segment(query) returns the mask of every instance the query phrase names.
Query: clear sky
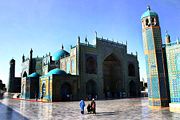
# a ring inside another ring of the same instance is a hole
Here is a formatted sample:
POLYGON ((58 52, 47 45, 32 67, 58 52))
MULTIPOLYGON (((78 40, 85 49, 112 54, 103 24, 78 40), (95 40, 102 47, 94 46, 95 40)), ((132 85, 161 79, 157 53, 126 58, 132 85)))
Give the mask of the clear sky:
POLYGON ((16 76, 20 76, 21 70, 21 59, 23 54, 28 58, 30 49, 33 48, 34 52, 33 57, 42 56, 49 52, 52 54, 56 51, 60 49, 62 44, 68 52, 71 44, 75 46, 78 34, 83 42, 86 35, 91 44, 95 38, 95 34, 94 31, 97 31, 98 37, 102 37, 115 40, 121 42, 128 42, 128 52, 138 52, 138 56, 140 71, 141 78, 145 76, 145 62, 144 58, 142 38, 141 27, 141 22, 140 18, 142 14, 146 11, 147 5, 150 5, 152 10, 158 13, 160 20, 161 29, 163 40, 165 35, 165 30, 167 30, 171 36, 171 40, 175 41, 178 36, 180 37, 180 0, 0 0, 0 72, 0 79, 2 79, 4 83, 8 83, 9 66, 9 62, 13 57, 16 61, 16 76))

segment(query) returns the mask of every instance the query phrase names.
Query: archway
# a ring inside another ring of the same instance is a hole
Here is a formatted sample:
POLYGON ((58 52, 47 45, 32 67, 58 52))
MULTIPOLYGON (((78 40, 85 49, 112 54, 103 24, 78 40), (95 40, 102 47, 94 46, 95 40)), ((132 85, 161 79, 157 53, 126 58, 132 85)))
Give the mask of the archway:
POLYGON ((46 86, 44 82, 42 85, 42 89, 41 93, 42 91, 41 96, 42 94, 41 98, 43 98, 45 96, 46 92, 46 86))
POLYGON ((136 88, 136 84, 132 79, 131 82, 129 84, 129 96, 132 97, 136 97, 137 95, 136 88))
POLYGON ((27 77, 27 75, 26 70, 23 74, 23 77, 27 77))
POLYGON ((64 83, 61 87, 61 92, 60 90, 61 95, 61 99, 64 101, 70 100, 70 96, 72 95, 72 91, 71 86, 69 83, 64 83))
POLYGON ((121 64, 119 59, 113 54, 112 54, 105 58, 105 59, 103 63, 103 71, 104 87, 104 93, 106 98, 114 98, 119 97, 120 91, 121 88, 122 90, 122 83, 123 85, 122 76, 123 76, 122 73, 121 64))
POLYGON ((97 89, 97 85, 95 81, 93 80, 89 80, 86 84, 86 95, 90 101, 92 98, 96 98, 97 96, 97 91, 98 93, 97 89))

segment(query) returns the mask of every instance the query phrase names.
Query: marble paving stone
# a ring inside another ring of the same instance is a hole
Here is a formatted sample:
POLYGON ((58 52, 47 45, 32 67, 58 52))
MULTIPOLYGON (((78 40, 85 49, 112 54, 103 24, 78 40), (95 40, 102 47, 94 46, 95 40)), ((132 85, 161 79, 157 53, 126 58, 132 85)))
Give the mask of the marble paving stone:
MULTIPOLYGON (((96 101, 96 103, 97 109, 96 107, 97 114, 88 114, 86 110, 84 115, 81 115, 79 105, 79 101, 69 102, 58 102, 50 103, 34 102, 22 100, 6 99, 0 100, 1 105, 0 108, 1 108, 0 117, 3 120, 7 118, 10 119, 15 120, 20 119, 24 120, 28 119, 33 120, 93 120, 145 120, 180 120, 180 113, 174 113, 169 111, 169 108, 153 109, 149 108, 148 106, 148 102, 147 98, 131 98, 133 99, 129 99, 107 100, 100 100, 96 101), (1 106, 6 106, 10 109, 8 109, 1 106), (9 114, 12 113, 13 111, 13 114, 9 114)), ((91 102, 89 101, 85 101, 86 105, 91 102)))

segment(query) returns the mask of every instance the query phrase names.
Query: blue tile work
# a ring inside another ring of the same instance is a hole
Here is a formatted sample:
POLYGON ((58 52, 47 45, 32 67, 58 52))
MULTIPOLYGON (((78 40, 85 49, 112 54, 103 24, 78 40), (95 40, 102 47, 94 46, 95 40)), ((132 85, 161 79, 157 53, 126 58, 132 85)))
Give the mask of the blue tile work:
POLYGON ((169 81, 170 91, 171 103, 180 103, 180 44, 175 44, 167 46, 166 45, 166 49, 167 63, 168 73, 169 81))
POLYGON ((149 105, 152 106, 168 106, 169 98, 168 94, 168 90, 166 86, 167 81, 165 75, 165 70, 163 58, 162 43, 161 32, 159 24, 159 19, 157 13, 156 16, 151 15, 144 17, 141 19, 142 23, 143 40, 145 57, 146 63, 147 80, 148 84, 148 91, 149 105), (156 21, 157 22, 153 23, 152 19, 156 21))

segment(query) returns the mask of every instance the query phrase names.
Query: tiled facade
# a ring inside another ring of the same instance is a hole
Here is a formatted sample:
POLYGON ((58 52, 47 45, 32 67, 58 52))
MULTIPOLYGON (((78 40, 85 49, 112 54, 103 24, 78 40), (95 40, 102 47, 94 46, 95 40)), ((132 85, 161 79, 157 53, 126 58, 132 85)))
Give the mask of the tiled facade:
POLYGON ((165 46, 167 61, 168 78, 169 79, 170 93, 171 102, 172 106, 174 104, 180 104, 180 45, 179 41, 178 41, 174 43, 170 43, 163 45, 165 46))

